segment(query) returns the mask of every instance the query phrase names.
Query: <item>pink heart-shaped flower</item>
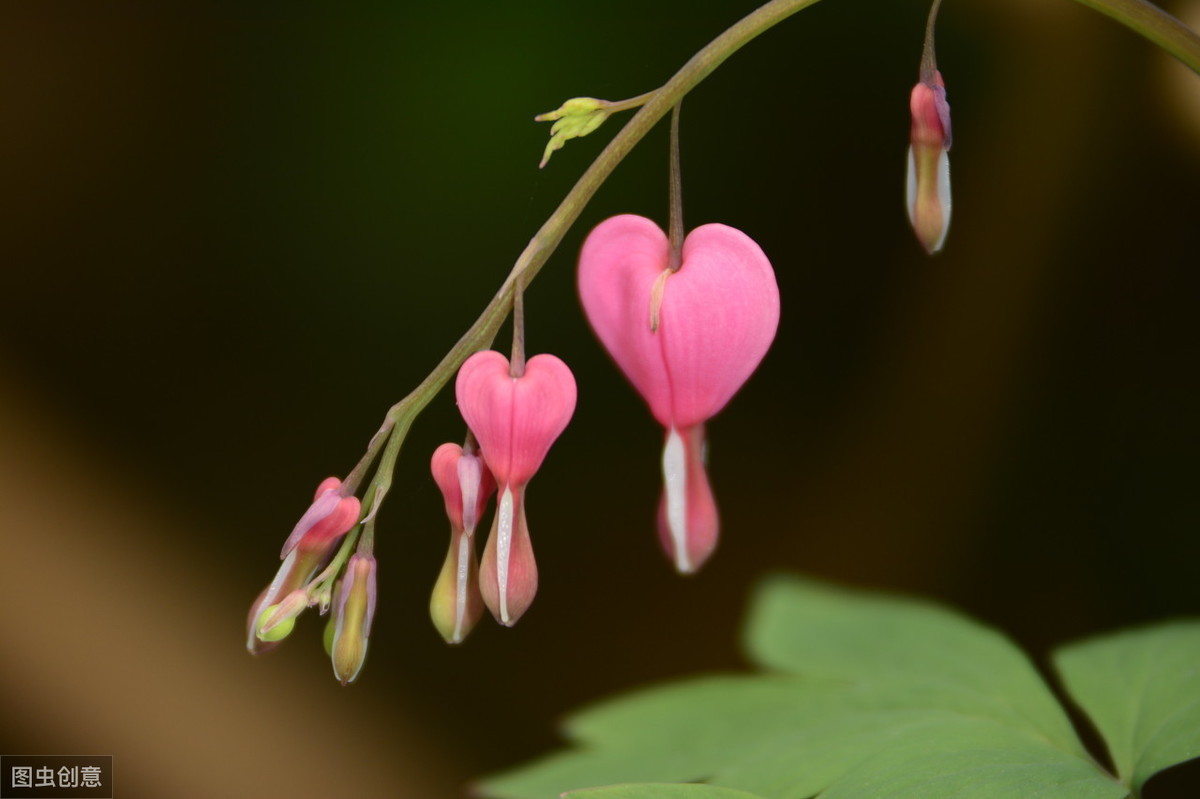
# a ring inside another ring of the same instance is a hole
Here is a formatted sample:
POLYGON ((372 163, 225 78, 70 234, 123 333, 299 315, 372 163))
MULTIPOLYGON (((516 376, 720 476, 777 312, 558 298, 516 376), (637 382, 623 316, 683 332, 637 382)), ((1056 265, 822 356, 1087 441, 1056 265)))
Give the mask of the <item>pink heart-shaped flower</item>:
POLYGON ((456 396, 463 418, 478 440, 484 458, 498 485, 524 486, 536 472, 553 442, 563 431, 571 418, 576 404, 576 385, 569 368, 557 356, 541 354, 528 359, 523 377, 511 377, 509 359, 494 350, 474 353, 461 367, 456 381, 456 396))
POLYGON ((763 251, 745 233, 724 225, 710 224, 694 229, 683 242, 681 269, 664 277, 669 255, 668 238, 653 221, 636 215, 619 215, 600 224, 587 237, 579 260, 578 287, 587 317, 607 350, 649 405, 654 416, 665 427, 688 428, 719 413, 754 370, 772 343, 779 321, 779 293, 773 270, 763 251), (661 283, 656 325, 654 329, 656 284, 661 283))

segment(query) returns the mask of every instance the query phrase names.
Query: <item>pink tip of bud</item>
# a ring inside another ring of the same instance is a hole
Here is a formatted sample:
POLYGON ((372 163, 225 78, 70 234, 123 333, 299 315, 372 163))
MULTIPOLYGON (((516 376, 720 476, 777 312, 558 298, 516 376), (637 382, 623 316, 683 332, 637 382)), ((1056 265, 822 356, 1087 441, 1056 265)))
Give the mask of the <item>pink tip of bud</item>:
POLYGON ((446 511, 453 531, 460 532, 464 530, 473 533, 491 495, 496 489, 495 482, 481 457, 464 452, 458 444, 446 443, 436 449, 431 460, 431 471, 436 482, 443 495, 446 511))
POLYGON ((361 510, 360 502, 355 496, 343 496, 341 492, 342 481, 335 477, 329 477, 319 485, 313 502, 297 523, 282 548, 281 558, 303 543, 304 547, 324 547, 341 537, 357 524, 361 510))

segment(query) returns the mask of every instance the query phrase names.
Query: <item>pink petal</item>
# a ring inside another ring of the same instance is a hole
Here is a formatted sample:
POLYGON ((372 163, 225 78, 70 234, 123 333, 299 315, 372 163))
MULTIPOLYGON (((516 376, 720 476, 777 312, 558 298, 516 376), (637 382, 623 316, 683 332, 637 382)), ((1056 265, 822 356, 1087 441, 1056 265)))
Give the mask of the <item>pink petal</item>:
POLYGON ((578 288, 582 304, 592 327, 611 356, 647 403, 656 419, 666 427, 671 423, 670 385, 663 359, 661 344, 652 332, 650 299, 654 284, 667 265, 669 245, 667 237, 655 223, 641 216, 625 214, 607 219, 590 232, 582 248, 578 271, 578 288))
POLYGON ((495 491, 494 480, 479 457, 465 454, 458 444, 446 443, 436 449, 431 459, 431 472, 443 495, 446 511, 453 528, 458 531, 466 529, 473 531, 478 521, 482 516, 491 493, 495 491), (474 498, 473 512, 463 506, 465 493, 474 498))
POLYGON ((597 335, 664 427, 691 427, 718 413, 755 369, 773 341, 779 318, 779 294, 772 267, 760 248, 744 232, 714 223, 696 229, 684 239, 682 268, 665 279, 656 333, 651 328, 651 299, 656 281, 667 267, 668 245, 665 235, 653 222, 640 216, 624 215, 608 219, 590 233, 581 252, 578 277, 580 296, 587 315, 597 335))
POLYGON ((544 354, 528 359, 524 376, 515 379, 510 375, 508 359, 495 351, 484 351, 471 356, 459 371, 456 386, 458 404, 464 419, 479 441, 483 456, 497 483, 522 487, 536 472, 553 442, 565 428, 573 413, 576 401, 576 389, 574 379, 568 367, 556 356, 544 354))
POLYGON ((480 566, 479 586, 484 602, 498 622, 506 626, 512 626, 530 606, 537 591, 538 575, 524 509, 524 487, 514 492, 509 486, 502 486, 497 511, 480 566))
POLYGON ((758 245, 742 232, 721 224, 708 224, 695 229, 684 239, 682 268, 667 279, 660 313, 663 356, 671 382, 674 426, 681 430, 703 422, 721 410, 755 370, 772 343, 779 321, 779 294, 772 267, 758 245))
POLYGON ((355 497, 343 497, 338 493, 342 481, 331 477, 321 483, 312 503, 295 526, 282 548, 281 559, 303 542, 308 547, 321 547, 349 531, 358 521, 361 509, 359 500, 355 497))

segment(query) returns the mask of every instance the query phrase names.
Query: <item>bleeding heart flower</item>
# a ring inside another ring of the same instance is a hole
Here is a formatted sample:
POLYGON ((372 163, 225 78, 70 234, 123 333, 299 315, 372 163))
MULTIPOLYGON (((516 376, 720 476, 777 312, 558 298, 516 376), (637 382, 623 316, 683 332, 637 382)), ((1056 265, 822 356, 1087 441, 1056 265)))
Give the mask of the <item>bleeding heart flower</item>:
POLYGON ((554 355, 542 354, 527 360, 523 376, 512 376, 508 359, 496 351, 482 351, 471 356, 458 371, 455 393, 461 414, 478 441, 482 456, 500 488, 498 507, 481 565, 480 586, 484 602, 500 623, 510 627, 526 611, 537 590, 537 572, 527 525, 524 503, 525 487, 541 464, 553 442, 567 426, 576 404, 576 384, 568 367, 554 355))
POLYGON ((683 242, 681 267, 673 273, 668 267, 669 242, 655 222, 637 215, 620 215, 602 222, 586 238, 579 261, 578 284, 584 309, 595 332, 667 432, 662 463, 665 487, 659 513, 659 530, 665 549, 681 573, 694 572, 717 545, 718 517, 704 467, 704 422, 722 409, 757 367, 773 340, 779 320, 779 295, 773 269, 760 247, 741 231, 715 223, 694 229, 683 242))
POLYGON ((259 635, 263 612, 302 587, 326 564, 340 540, 359 520, 360 502, 356 497, 342 495, 342 480, 330 476, 317 487, 313 502, 298 522, 284 545, 281 554, 283 562, 273 581, 258 597, 252 605, 247 621, 247 648, 253 654, 259 654, 272 648, 287 634, 281 631, 271 640, 262 639, 259 635))
POLYGON ((458 444, 446 443, 437 448, 431 459, 431 472, 442 493, 451 527, 450 548, 431 597, 430 609, 433 622, 448 643, 459 644, 477 622, 482 613, 482 601, 478 585, 477 563, 474 554, 474 532, 491 495, 496 490, 495 482, 481 457, 463 450, 458 444))
POLYGON ((932 78, 923 78, 913 89, 910 96, 910 107, 912 119, 907 175, 907 206, 910 222, 920 242, 931 255, 938 252, 944 244, 950 220, 952 203, 951 198, 948 153, 952 142, 950 112, 943 81, 940 71, 932 70, 932 78))

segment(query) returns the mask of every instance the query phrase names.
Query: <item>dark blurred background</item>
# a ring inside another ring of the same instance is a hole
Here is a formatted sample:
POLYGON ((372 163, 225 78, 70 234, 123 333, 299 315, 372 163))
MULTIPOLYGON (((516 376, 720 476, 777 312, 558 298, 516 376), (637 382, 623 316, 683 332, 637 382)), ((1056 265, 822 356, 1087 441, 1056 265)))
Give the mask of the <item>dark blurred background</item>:
MULTIPOLYGON (((285 647, 258 661, 243 652, 243 612, 277 567, 277 550, 323 477, 349 471, 387 410, 429 371, 491 297, 524 244, 625 117, 537 165, 548 129, 531 118, 578 94, 619 100, 657 87, 696 50, 758 4, 753 0, 467 3, 171 5, 10 1, 0 11, 0 239, 7 300, 0 318, 0 482, 5 573, 0 585, 0 751, 12 754, 115 754, 118 796, 459 796, 470 779, 548 751, 566 710, 627 687, 699 671, 745 667, 736 640, 749 589, 764 573, 790 569, 849 584, 930 595, 1002 628, 1039 657, 1068 639, 1169 616, 1198 613, 1200 278, 1200 79, 1115 23, 1067 0, 945 4, 937 49, 954 115, 954 219, 944 254, 927 259, 908 229, 902 205, 908 93, 917 76, 926 3, 826 0, 751 43, 687 98, 681 121, 688 227, 717 220, 746 230, 773 259, 784 303, 778 339, 760 370, 710 429, 711 469, 724 524, 720 551, 697 578, 678 579, 658 549, 654 528, 661 432, 588 331, 573 290, 573 261, 586 230, 614 212, 666 218, 666 127, 654 130, 604 186, 526 296, 530 352, 552 351, 572 365, 581 391, 576 416, 527 494, 542 587, 531 612, 511 631, 485 620, 461 649, 444 646, 425 610, 449 537, 427 459, 436 444, 463 437, 451 394, 439 396, 409 435, 379 527, 380 597, 369 662, 358 684, 343 690, 333 679, 314 619, 303 621, 285 647)), ((1195 766, 1151 784, 1147 797, 1200 794, 1195 766)), ((1174 13, 1200 17, 1200 2, 1175 2, 1174 13)))

